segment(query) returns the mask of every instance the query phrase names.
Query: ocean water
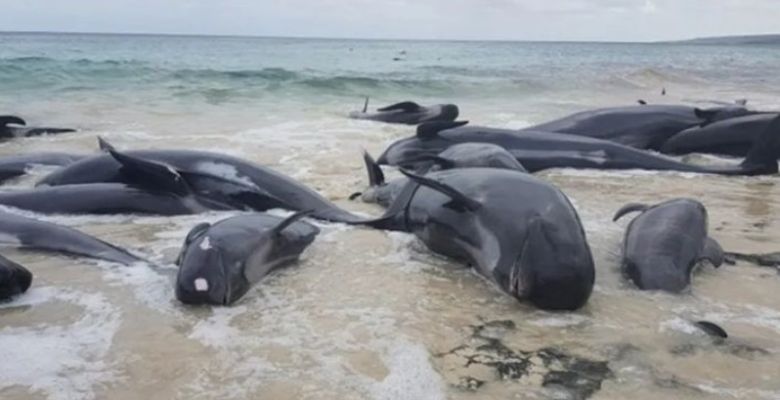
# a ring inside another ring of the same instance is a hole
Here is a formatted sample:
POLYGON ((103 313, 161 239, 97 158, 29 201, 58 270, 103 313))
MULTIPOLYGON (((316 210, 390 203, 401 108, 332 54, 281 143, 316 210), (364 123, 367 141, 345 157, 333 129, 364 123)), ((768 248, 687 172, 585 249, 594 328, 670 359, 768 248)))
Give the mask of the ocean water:
MULTIPOLYGON (((230 308, 194 308, 178 305, 173 296, 174 259, 189 228, 202 221, 218 221, 232 212, 170 218, 129 216, 47 216, 42 218, 76 227, 143 254, 165 266, 160 272, 143 266, 126 267, 4 249, 3 254, 29 267, 37 275, 31 292, 0 308, 0 399, 134 399, 138 398, 315 399, 470 399, 622 398, 780 399, 780 278, 775 271, 745 264, 701 269, 690 293, 678 296, 638 292, 621 278, 618 266, 623 225, 610 222, 615 209, 630 201, 656 202, 679 196, 697 197, 709 208, 711 233, 728 250, 747 252, 780 251, 780 188, 777 177, 713 177, 693 174, 556 170, 542 173, 570 196, 582 216, 597 263, 597 284, 588 307, 574 313, 545 313, 515 302, 460 265, 433 255, 411 236, 328 224, 299 264, 268 278, 230 308), (706 318, 725 327, 733 335, 727 344, 714 344, 696 332, 689 321, 706 318), (497 339, 513 354, 489 351, 497 339), (520 376, 505 376, 511 366, 525 365, 520 376), (565 355, 546 363, 550 349, 565 355)), ((346 119, 369 95, 373 106, 407 100, 457 103, 464 119, 491 126, 518 128, 587 108, 636 102, 707 104, 746 98, 753 108, 780 109, 780 47, 653 44, 435 42, 100 35, 0 34, 0 114, 18 114, 33 124, 78 127, 79 133, 0 143, 0 155, 50 150, 91 153, 99 135, 123 149, 180 148, 220 151, 253 160, 293 176, 349 210, 377 215, 382 210, 346 199, 366 183, 359 150, 380 153, 386 145, 413 132, 413 128, 346 119)), ((36 169, 36 176, 11 183, 7 190, 28 186, 47 171, 36 169)), ((702 162, 728 162, 707 157, 702 162)))

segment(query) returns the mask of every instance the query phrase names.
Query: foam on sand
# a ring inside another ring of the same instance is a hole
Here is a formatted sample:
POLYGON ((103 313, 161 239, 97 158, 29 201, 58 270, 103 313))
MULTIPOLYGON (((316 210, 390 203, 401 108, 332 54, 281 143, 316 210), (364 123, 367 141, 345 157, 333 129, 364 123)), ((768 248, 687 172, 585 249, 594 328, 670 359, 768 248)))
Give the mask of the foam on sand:
POLYGON ((120 326, 121 314, 102 294, 44 288, 34 288, 18 302, 0 307, 5 308, 13 306, 61 302, 71 303, 84 309, 81 318, 69 325, 49 325, 10 327, 0 330, 0 347, 3 355, 0 364, 0 389, 16 386, 29 387, 31 391, 43 393, 51 400, 95 399, 94 386, 115 380, 116 376, 109 363, 104 360, 111 346, 113 338, 120 326))

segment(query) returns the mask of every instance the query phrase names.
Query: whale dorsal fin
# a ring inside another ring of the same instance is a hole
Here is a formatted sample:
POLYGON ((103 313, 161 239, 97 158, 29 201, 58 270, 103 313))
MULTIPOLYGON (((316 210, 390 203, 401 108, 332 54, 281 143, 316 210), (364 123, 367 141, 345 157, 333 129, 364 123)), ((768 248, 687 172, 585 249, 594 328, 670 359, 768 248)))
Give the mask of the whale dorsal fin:
POLYGON ((434 122, 428 122, 418 125, 416 133, 417 137, 422 140, 430 140, 438 136, 441 131, 447 130, 463 126, 469 123, 468 121, 451 121, 447 122, 443 121, 438 121, 434 122))
POLYGON ((0 116, 0 126, 5 126, 9 124, 22 125, 22 126, 26 125, 26 121, 19 117, 15 116, 0 116))
POLYGON ((701 125, 702 127, 708 125, 713 122, 714 119, 720 111, 717 109, 707 109, 695 108, 694 113, 696 117, 702 120, 701 125))
POLYGON ((109 148, 108 152, 122 166, 120 170, 123 174, 129 177, 136 185, 144 187, 151 186, 167 192, 172 192, 178 195, 185 196, 192 193, 190 187, 180 173, 170 166, 170 165, 138 157, 132 156, 109 148))
POLYGON ((271 229, 271 232, 275 235, 279 235, 285 229, 289 227, 289 226, 307 216, 312 214, 315 210, 306 210, 304 211, 300 211, 295 213, 281 221, 278 225, 271 229))
POLYGON ((629 213, 635 212, 639 212, 647 210, 649 206, 639 203, 629 203, 617 211, 613 218, 613 222, 617 221, 625 215, 629 213))
POLYGON ((381 168, 367 151, 364 150, 363 155, 364 163, 367 170, 369 181, 369 185, 372 187, 379 186, 385 184, 385 177, 383 172, 381 168))
POLYGON ((724 262, 725 258, 724 252, 721 246, 715 240, 710 237, 706 237, 705 244, 700 259, 709 261, 713 266, 717 268, 721 266, 724 262))
POLYGON ((393 111, 397 111, 412 112, 419 111, 422 107, 418 104, 414 102, 409 101, 405 101, 388 106, 387 107, 379 108, 378 111, 382 112, 393 111))
POLYGON ((481 203, 461 193, 455 189, 445 184, 429 178, 413 174, 402 169, 401 170, 402 173, 409 178, 420 185, 427 187, 443 194, 451 198, 453 206, 461 207, 471 211, 477 211, 482 205, 481 203))
POLYGON ((102 151, 107 152, 112 150, 116 150, 116 148, 110 143, 102 137, 98 135, 98 141, 99 149, 102 151))

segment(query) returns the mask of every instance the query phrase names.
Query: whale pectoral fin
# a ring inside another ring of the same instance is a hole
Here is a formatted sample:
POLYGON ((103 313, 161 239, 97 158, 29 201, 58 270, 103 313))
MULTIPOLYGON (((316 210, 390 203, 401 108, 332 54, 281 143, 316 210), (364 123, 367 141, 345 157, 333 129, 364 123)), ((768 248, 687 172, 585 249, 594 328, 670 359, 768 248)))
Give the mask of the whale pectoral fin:
POLYGON ((365 100, 365 101, 362 113, 367 113, 368 108, 369 104, 369 97, 367 96, 365 100))
POLYGON ((407 102, 402 102, 391 105, 383 108, 379 108, 378 111, 383 112, 400 110, 406 112, 413 112, 418 111, 422 108, 419 104, 409 101, 405 101, 407 102))
POLYGON ((625 215, 629 213, 636 212, 641 212, 647 210, 649 206, 639 203, 629 203, 617 211, 613 218, 613 222, 617 221, 625 215))
POLYGON ((737 105, 742 106, 746 106, 748 102, 748 99, 738 99, 733 102, 737 105))
POLYGON ((467 121, 438 121, 434 122, 428 122, 418 125, 416 133, 417 137, 421 140, 430 140, 436 138, 440 132, 446 130, 455 128, 466 125, 470 122, 467 121))
POLYGON ((19 117, 15 116, 0 116, 0 126, 5 126, 9 124, 21 125, 24 126, 26 125, 26 121, 19 117))
POLYGON ((451 198, 452 200, 451 206, 464 208, 470 211, 478 210, 482 205, 476 200, 472 199, 453 188, 447 185, 432 179, 417 175, 415 175, 402 169, 401 172, 413 181, 422 186, 427 187, 443 194, 451 198))
POLYGON ((722 248, 715 240, 708 236, 705 241, 705 245, 701 255, 700 259, 709 261, 713 266, 717 268, 721 266, 725 261, 725 257, 724 252, 722 248))
POLYGON ((106 152, 113 151, 111 150, 116 151, 116 148, 101 136, 98 136, 98 141, 99 149, 102 151, 106 152))
POLYGON ((648 103, 644 100, 642 99, 640 99, 637 101, 639 105, 647 105, 648 103))
POLYGON ((289 226, 307 216, 311 215, 316 210, 306 210, 297 212, 283 220, 278 225, 271 229, 272 233, 275 235, 279 235, 285 229, 289 227, 289 226))
POLYGON ((182 196, 186 196, 192 193, 189 186, 179 172, 169 165, 162 163, 128 155, 112 149, 107 150, 113 158, 122 165, 120 172, 130 178, 136 186, 144 187, 148 187, 166 192, 171 192, 182 196))
POLYGON ((364 162, 368 175, 369 181, 369 185, 372 187, 379 186, 385 184, 385 177, 380 166, 376 162, 373 158, 368 152, 364 150, 363 155, 364 162))

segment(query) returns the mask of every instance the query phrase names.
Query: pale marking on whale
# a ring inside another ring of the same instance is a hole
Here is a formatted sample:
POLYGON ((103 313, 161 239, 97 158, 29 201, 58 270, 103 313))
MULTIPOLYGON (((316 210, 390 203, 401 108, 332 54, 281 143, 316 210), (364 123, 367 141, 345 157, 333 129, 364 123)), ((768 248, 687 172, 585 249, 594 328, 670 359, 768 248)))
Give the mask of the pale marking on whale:
POLYGON ((200 292, 204 292, 208 291, 209 287, 208 281, 204 278, 198 278, 194 280, 194 284, 196 291, 200 292))

